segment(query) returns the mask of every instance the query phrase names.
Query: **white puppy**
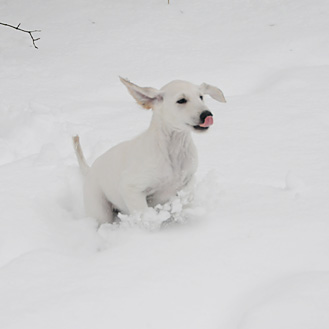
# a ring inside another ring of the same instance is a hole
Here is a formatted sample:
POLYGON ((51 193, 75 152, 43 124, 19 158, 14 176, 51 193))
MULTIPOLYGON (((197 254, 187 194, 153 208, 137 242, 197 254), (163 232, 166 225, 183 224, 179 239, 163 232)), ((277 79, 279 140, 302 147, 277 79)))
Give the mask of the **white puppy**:
POLYGON ((213 123, 213 116, 203 101, 204 93, 221 102, 226 102, 222 90, 204 83, 200 86, 183 81, 172 81, 159 90, 152 88, 138 86, 124 79, 120 78, 122 82, 137 102, 145 108, 154 110, 150 126, 145 132, 133 139, 122 143, 112 148, 97 159, 91 167, 87 165, 81 149, 78 136, 74 137, 74 145, 81 170, 86 176, 84 191, 85 208, 88 215, 98 219, 101 223, 114 221, 113 211, 119 211, 126 214, 132 214, 136 212, 144 212, 149 207, 165 203, 180 190, 190 182, 197 168, 197 152, 191 137, 191 131, 205 132, 213 123))

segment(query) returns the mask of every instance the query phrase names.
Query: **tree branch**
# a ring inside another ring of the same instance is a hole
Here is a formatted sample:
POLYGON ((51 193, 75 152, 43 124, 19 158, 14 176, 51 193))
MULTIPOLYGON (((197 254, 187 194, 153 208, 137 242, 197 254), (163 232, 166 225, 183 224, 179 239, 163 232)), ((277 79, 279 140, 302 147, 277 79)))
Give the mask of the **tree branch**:
POLYGON ((17 30, 24 32, 29 34, 32 40, 33 45, 37 50, 38 48, 35 43, 35 42, 39 40, 41 38, 34 38, 32 34, 33 33, 37 32, 41 32, 41 30, 25 30, 20 28, 21 23, 20 22, 17 26, 9 25, 11 24, 1 23, 0 21, 0 25, 7 26, 5 27, 10 27, 17 30))

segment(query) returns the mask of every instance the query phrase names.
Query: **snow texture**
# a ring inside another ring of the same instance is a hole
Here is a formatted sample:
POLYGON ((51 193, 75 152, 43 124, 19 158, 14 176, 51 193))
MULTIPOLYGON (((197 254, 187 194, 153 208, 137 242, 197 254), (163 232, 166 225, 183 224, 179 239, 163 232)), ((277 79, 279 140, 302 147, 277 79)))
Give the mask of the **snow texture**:
POLYGON ((36 33, 38 50, 34 48, 27 34, 0 25, 0 329, 88 329, 92 328, 221 329, 327 329, 329 325, 329 40, 328 0, 203 0, 161 0, 119 1, 89 0, 12 0, 0 2, 0 21, 43 32, 36 33), (194 196, 184 190, 165 205, 156 207, 143 216, 120 216, 121 223, 98 226, 96 220, 85 216, 82 197, 82 182, 70 137, 78 133, 89 164, 109 148, 142 132, 150 122, 151 112, 139 109, 118 79, 119 74, 142 86, 161 87, 173 79, 183 79, 198 84, 205 82, 222 88, 228 102, 224 105, 210 99, 205 100, 214 115, 214 124, 207 133, 193 135, 199 154, 199 165, 194 196))

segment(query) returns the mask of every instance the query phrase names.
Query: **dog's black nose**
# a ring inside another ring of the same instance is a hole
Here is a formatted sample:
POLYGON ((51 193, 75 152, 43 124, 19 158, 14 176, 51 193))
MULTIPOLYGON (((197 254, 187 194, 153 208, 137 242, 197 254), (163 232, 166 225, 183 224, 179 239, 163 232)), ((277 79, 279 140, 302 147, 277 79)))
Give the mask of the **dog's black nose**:
POLYGON ((208 110, 203 112, 202 112, 200 116, 201 123, 204 123, 206 118, 209 116, 213 116, 213 114, 209 111, 208 110))

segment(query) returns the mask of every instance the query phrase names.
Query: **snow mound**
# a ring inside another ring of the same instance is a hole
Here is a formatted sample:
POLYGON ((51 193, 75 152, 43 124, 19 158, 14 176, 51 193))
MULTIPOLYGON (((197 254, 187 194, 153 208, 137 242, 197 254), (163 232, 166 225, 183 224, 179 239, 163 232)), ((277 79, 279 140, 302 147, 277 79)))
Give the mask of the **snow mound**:
POLYGON ((130 215, 126 215, 119 213, 118 216, 120 221, 120 225, 124 227, 139 227, 151 231, 158 230, 165 225, 168 225, 172 223, 183 223, 187 221, 190 213, 193 206, 191 203, 193 198, 191 193, 181 190, 183 191, 178 192, 176 196, 170 199, 166 204, 160 205, 160 204, 153 208, 148 208, 147 211, 142 214, 138 213, 130 215))
MULTIPOLYGON (((218 193, 215 191, 218 190, 214 172, 210 172, 197 184, 191 188, 184 189, 180 191, 165 204, 159 204, 153 208, 149 208, 143 213, 136 213, 129 215, 118 213, 116 223, 110 225, 109 230, 133 228, 139 228, 148 231, 156 231, 169 225, 178 224, 183 224, 195 220, 200 220, 214 209, 214 205, 216 205, 214 198, 218 193)), ((103 224, 101 230, 101 231, 110 224, 103 224)))
POLYGON ((212 198, 215 187, 213 181, 211 187, 209 177, 213 175, 208 174, 194 189, 184 189, 179 192, 167 202, 163 205, 159 204, 153 208, 149 208, 143 213, 136 213, 129 216, 118 212, 118 221, 115 225, 122 228, 140 228, 149 231, 156 231, 168 225, 177 224, 183 224, 192 220, 200 219, 207 213, 208 209, 212 209, 212 198))

